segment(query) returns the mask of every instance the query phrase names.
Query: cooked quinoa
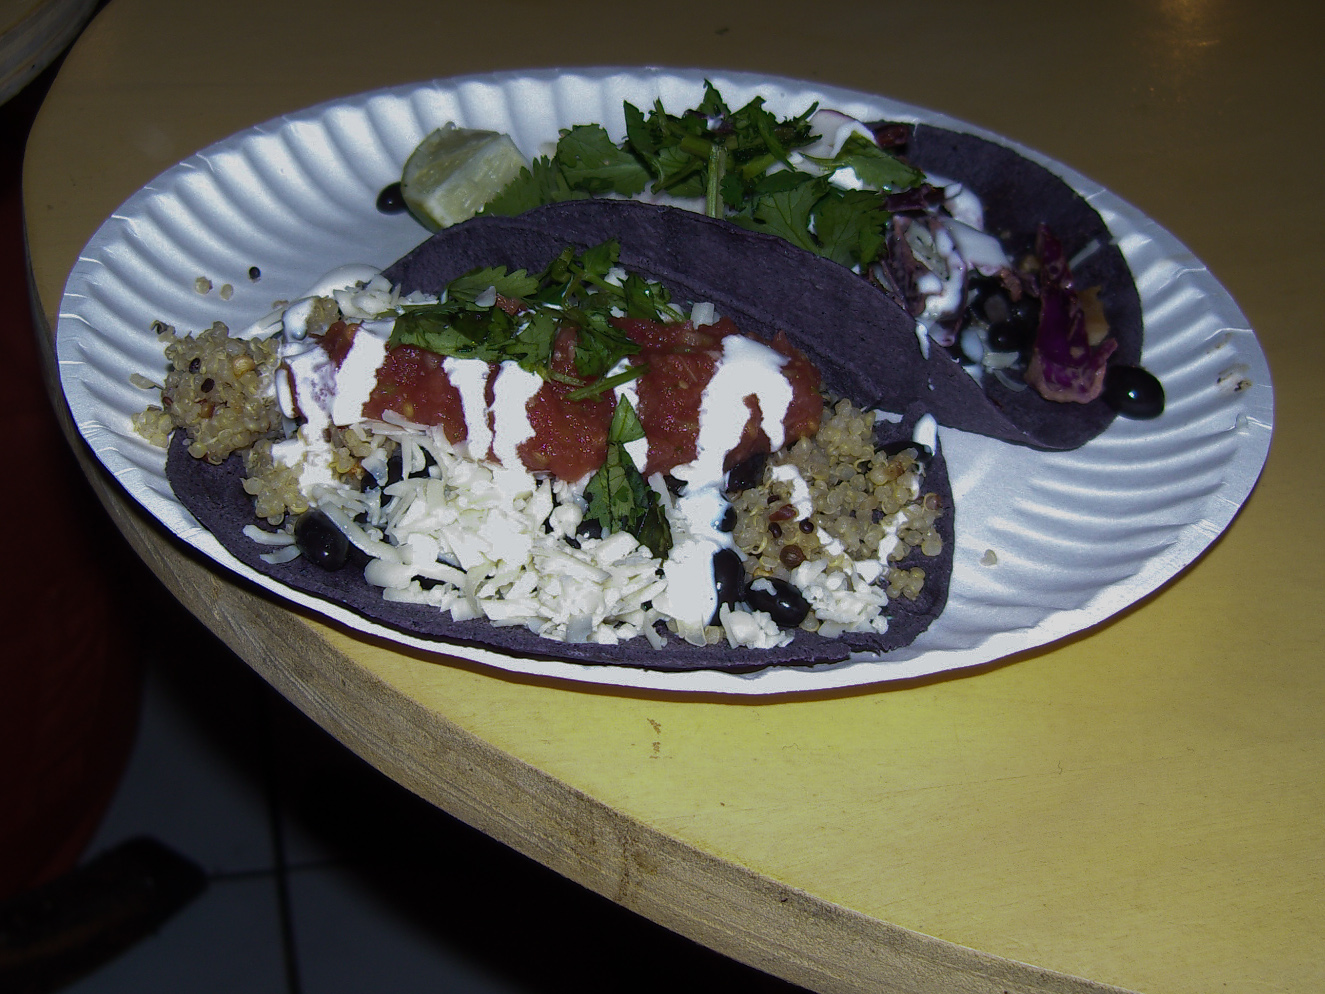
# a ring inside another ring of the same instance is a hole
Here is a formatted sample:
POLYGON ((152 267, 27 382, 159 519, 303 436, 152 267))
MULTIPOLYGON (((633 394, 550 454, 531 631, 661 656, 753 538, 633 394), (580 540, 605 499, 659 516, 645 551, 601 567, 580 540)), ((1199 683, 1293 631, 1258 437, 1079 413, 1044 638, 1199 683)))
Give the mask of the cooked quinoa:
MULTIPOLYGON (((759 485, 737 495, 732 502, 738 516, 733 537, 744 554, 747 576, 791 579, 793 571, 805 562, 826 559, 829 570, 851 569, 851 561, 884 558, 895 564, 917 549, 928 557, 938 556, 944 544, 934 525, 944 511, 936 493, 921 493, 922 468, 917 461, 919 450, 910 447, 891 457, 874 449, 874 416, 842 398, 827 412, 818 433, 769 458, 759 485), (802 480, 809 493, 795 493, 802 480), (794 467, 795 473, 780 472, 778 467, 794 467), (891 550, 886 546, 895 534, 891 550)), ((901 595, 915 600, 924 584, 925 570, 889 565, 884 576, 890 597, 901 595)))
POLYGON ((250 449, 258 440, 282 438, 282 420, 272 386, 280 360, 277 342, 229 338, 227 326, 218 321, 201 334, 179 337, 173 327, 157 322, 153 327, 164 346, 169 369, 161 391, 161 406, 152 406, 133 418, 134 429, 154 444, 165 447, 173 430, 183 428, 191 438, 190 455, 220 465, 233 451, 250 449))

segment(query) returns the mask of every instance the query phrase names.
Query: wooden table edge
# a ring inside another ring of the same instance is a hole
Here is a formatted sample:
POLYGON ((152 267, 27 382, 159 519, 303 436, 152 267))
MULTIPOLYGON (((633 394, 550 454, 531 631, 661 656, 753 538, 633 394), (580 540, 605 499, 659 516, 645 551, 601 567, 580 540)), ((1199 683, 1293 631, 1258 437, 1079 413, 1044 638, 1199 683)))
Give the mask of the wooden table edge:
POLYGON ((129 544, 173 595, 275 689, 332 736, 390 778, 455 817, 577 883, 673 931, 746 964, 819 992, 998 992, 1002 994, 1101 994, 1124 989, 1032 966, 902 928, 833 903, 705 851, 620 812, 485 741, 400 693, 331 645, 297 611, 213 567, 172 537, 115 482, 80 437, 63 396, 54 351, 55 331, 46 301, 40 299, 29 256, 27 278, 47 389, 63 431, 95 493, 129 544), (382 716, 394 719, 390 729, 381 727, 382 716), (417 757, 428 757, 426 773, 417 757))

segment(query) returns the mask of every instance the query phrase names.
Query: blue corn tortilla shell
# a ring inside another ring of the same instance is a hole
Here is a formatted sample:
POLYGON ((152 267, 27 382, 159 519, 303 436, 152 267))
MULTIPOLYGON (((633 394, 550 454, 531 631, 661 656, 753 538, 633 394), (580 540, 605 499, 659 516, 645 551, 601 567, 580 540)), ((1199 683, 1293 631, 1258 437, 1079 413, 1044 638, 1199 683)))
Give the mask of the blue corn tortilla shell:
MULTIPOLYGON (((1001 144, 969 134, 922 124, 911 126, 906 146, 892 150, 928 174, 960 182, 981 197, 986 230, 998 237, 1013 260, 1034 251, 1037 225, 1044 222, 1060 241, 1069 260, 1093 243, 1099 247, 1072 269, 1075 286, 1082 289, 1098 286, 1106 320, 1119 346, 1109 360, 1111 365, 1140 365, 1143 340, 1143 321, 1140 299, 1132 273, 1102 217, 1071 185, 1042 165, 1001 144)), ((1067 450, 1079 447, 1105 430, 1117 415, 1101 398, 1084 404, 1047 401, 1033 389, 1012 391, 990 375, 980 383, 961 372, 971 382, 956 388, 971 396, 955 406, 937 402, 932 410, 942 424, 1041 449, 1067 450), (971 406, 983 398, 989 409, 983 412, 971 406)), ((931 346, 930 378, 939 362, 960 371, 960 364, 941 347, 931 346)))
MULTIPOLYGON (((480 217, 440 232, 385 272, 405 290, 436 291, 454 278, 478 267, 501 265, 538 272, 569 243, 582 249, 612 237, 621 241, 621 265, 667 286, 677 301, 710 301, 744 331, 767 339, 780 329, 820 368, 827 392, 851 398, 858 405, 906 413, 901 423, 880 422, 878 444, 909 438, 923 405, 900 403, 889 393, 897 379, 895 364, 879 345, 880 334, 915 345, 909 315, 856 276, 774 237, 755 234, 692 213, 619 201, 578 201, 546 207, 517 218, 480 217), (856 314, 857 297, 864 301, 868 314, 856 314)), ((695 648, 669 633, 667 647, 655 651, 642 636, 614 646, 564 643, 538 637, 522 627, 496 627, 483 620, 458 621, 432 607, 388 602, 362 578, 366 558, 352 547, 349 563, 329 573, 302 557, 286 564, 267 564, 259 557, 266 550, 243 535, 243 528, 255 522, 251 498, 242 488, 242 463, 237 455, 217 467, 189 456, 183 432, 174 433, 166 468, 173 491, 186 508, 241 562, 287 586, 346 607, 379 624, 427 639, 478 646, 513 655, 668 670, 716 669, 740 672, 775 665, 809 665, 842 661, 853 651, 884 652, 912 643, 940 615, 946 603, 953 562, 955 508, 942 451, 933 454, 923 488, 938 495, 947 511, 935 525, 944 542, 940 556, 926 557, 915 551, 902 565, 924 567, 927 579, 917 600, 895 599, 888 608, 890 623, 887 633, 849 633, 833 639, 798 630, 790 645, 773 649, 733 649, 725 644, 695 648)))

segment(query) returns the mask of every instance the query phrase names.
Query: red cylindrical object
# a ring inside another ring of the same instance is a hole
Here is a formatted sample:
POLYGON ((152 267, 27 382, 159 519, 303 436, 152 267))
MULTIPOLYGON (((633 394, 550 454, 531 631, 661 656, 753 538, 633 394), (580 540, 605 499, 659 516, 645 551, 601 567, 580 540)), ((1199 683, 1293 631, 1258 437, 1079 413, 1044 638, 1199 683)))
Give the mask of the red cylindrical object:
POLYGON ((142 680, 131 631, 132 605, 124 588, 143 583, 143 569, 109 520, 80 471, 57 422, 45 390, 29 306, 20 196, 21 148, 49 77, 47 73, 0 109, 0 298, 6 302, 0 360, 0 430, 5 440, 5 467, 11 494, 4 509, 7 522, 0 548, 0 769, 0 900, 53 878, 74 866, 98 825, 122 775, 136 727, 142 680))

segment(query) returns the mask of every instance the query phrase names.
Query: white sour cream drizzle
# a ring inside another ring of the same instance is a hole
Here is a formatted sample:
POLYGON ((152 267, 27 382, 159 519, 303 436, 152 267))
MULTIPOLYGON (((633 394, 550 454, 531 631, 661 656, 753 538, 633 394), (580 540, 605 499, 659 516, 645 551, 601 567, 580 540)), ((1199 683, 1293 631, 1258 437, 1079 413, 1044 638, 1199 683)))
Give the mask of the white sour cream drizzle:
POLYGON ((722 358, 702 396, 696 459, 672 470, 672 475, 686 482, 686 489, 673 505, 673 547, 663 570, 669 585, 658 606, 676 619, 679 634, 694 645, 705 645, 704 629, 714 615, 718 606, 713 574, 713 555, 733 543, 730 536, 717 527, 728 505, 722 491, 725 478, 723 463, 727 454, 737 446, 750 413, 744 399, 752 394, 759 402, 762 429, 774 452, 785 444, 784 420, 792 398, 792 387, 781 370, 788 360, 769 346, 738 335, 724 337, 722 358))
POLYGON ((938 228, 932 232, 927 224, 917 220, 910 225, 906 236, 914 255, 930 270, 917 278, 917 289, 925 297, 924 308, 916 321, 916 330, 923 357, 928 358, 930 332, 939 321, 956 315, 967 305, 964 294, 965 274, 972 269, 986 276, 994 275, 1011 264, 999 240, 984 230, 983 206, 977 194, 960 183, 931 174, 925 177, 930 184, 944 190, 944 206, 950 216, 937 216, 938 228))
POLYGON ((276 395, 283 416, 292 419, 301 414, 305 420, 295 437, 273 445, 273 458, 289 467, 301 463, 299 487, 306 495, 317 485, 331 485, 336 480, 329 466, 333 452, 326 433, 331 426, 345 426, 361 420, 363 407, 376 383, 376 374, 386 355, 386 344, 394 324, 392 319, 364 321, 354 336, 352 344, 338 368, 318 342, 307 340, 308 324, 317 298, 349 289, 378 277, 378 270, 370 266, 356 265, 337 268, 316 282, 309 292, 282 310, 274 323, 270 314, 245 331, 245 335, 256 334, 259 328, 269 335, 279 331, 285 343, 281 353, 287 370, 276 378, 276 395))
POLYGON ((355 334, 350 348, 336 373, 336 391, 330 417, 332 423, 338 426, 351 425, 362 418, 362 410, 377 382, 377 371, 385 360, 388 340, 394 326, 394 320, 363 321, 355 334))
POLYGON ((487 414, 486 387, 490 373, 489 364, 483 360, 448 357, 444 360, 443 368, 450 382, 460 394, 462 406, 462 414, 467 427, 466 447, 470 458, 477 460, 486 459, 492 444, 492 433, 487 414))
POLYGON ((522 466, 517 450, 518 446, 533 436, 534 432, 527 413, 527 405, 542 387, 543 381, 539 375, 525 371, 517 363, 507 362, 502 365, 494 381, 493 422, 493 451, 498 461, 509 470, 522 466))

